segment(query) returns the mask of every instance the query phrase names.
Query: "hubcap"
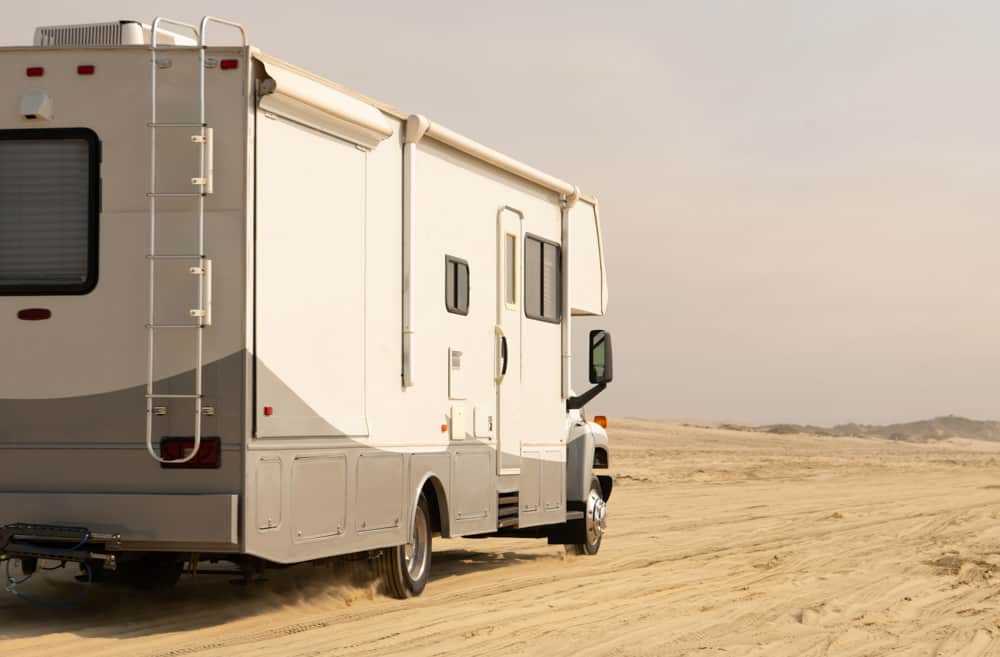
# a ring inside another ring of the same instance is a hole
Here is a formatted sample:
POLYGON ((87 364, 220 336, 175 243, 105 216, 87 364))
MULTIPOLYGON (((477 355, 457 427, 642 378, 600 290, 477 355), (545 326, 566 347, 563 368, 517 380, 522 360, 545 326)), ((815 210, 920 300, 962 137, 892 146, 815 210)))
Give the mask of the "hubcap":
POLYGON ((417 507, 415 515, 413 531, 410 542, 406 544, 404 549, 405 563, 410 579, 418 582, 422 577, 427 566, 428 550, 428 528, 423 508, 417 507))
POLYGON ((607 510, 605 502, 596 490, 591 490, 587 501, 586 524, 588 543, 592 545, 596 543, 606 532, 607 524, 607 510))

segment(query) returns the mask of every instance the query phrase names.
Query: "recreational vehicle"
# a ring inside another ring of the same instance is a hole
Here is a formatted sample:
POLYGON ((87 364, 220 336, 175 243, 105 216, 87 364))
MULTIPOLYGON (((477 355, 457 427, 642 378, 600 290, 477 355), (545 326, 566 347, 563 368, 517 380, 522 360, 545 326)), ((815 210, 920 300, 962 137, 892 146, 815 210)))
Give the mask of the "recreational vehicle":
POLYGON ((239 24, 206 16, 198 25, 165 19, 37 28, 33 46, 0 48, 0 76, 7 100, 0 108, 0 547, 13 586, 47 560, 78 565, 85 580, 124 576, 148 585, 168 585, 203 561, 232 562, 249 574, 265 564, 289 564, 346 555, 368 558, 392 595, 405 598, 422 592, 430 572, 432 536, 519 536, 541 538, 593 555, 601 545, 611 487, 607 431, 581 409, 613 379, 611 336, 592 330, 589 354, 571 354, 571 318, 605 314, 607 293, 597 201, 573 186, 431 121, 361 95, 251 47, 239 24), (590 389, 576 393, 570 384, 572 366, 589 368, 590 389))

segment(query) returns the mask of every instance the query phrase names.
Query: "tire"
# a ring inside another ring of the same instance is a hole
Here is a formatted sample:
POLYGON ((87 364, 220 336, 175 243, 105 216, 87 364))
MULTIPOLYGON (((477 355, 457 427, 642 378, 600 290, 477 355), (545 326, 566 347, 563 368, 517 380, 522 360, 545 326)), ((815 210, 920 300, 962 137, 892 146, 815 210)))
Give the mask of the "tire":
POLYGON ((582 555, 596 555, 599 551, 606 528, 606 505, 603 496, 603 490, 598 479, 595 475, 592 479, 590 491, 586 503, 584 526, 584 542, 569 546, 572 552, 582 555))
POLYGON ((413 528, 410 543, 381 550, 374 562, 376 575, 380 578, 387 593, 398 599, 404 599, 420 595, 425 588, 429 575, 431 564, 432 539, 430 507, 421 493, 414 513, 413 528))

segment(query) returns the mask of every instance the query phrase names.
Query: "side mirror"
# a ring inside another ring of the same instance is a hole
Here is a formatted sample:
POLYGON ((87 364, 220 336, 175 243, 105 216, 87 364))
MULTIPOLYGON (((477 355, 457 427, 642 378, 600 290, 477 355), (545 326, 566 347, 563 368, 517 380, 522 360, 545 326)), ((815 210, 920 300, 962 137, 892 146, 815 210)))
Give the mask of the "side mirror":
POLYGON ((590 347, 589 381, 593 384, 607 384, 613 380, 613 362, 611 334, 603 330, 591 330, 589 335, 590 347))

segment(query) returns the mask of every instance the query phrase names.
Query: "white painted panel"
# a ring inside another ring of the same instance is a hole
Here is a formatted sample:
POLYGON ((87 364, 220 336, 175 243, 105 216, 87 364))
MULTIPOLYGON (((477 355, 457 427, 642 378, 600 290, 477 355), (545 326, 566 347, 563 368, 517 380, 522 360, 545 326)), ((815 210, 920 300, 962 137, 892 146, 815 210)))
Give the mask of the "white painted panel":
POLYGON ((565 446, 530 446, 524 445, 521 454, 521 468, 519 498, 519 526, 524 527, 561 522, 565 521, 565 446))
POLYGON ((256 485, 257 529, 262 530, 272 530, 281 526, 282 514, 282 465, 280 457, 266 457, 259 459, 256 470, 256 485))
POLYGON ((496 493, 492 487, 482 485, 486 481, 490 481, 493 474, 490 453, 484 450, 472 451, 455 451, 454 458, 454 484, 451 502, 454 506, 455 520, 459 521, 486 518, 489 514, 490 507, 496 505, 496 493))
POLYGON ((359 455, 357 463, 356 530, 360 532, 399 527, 402 519, 403 499, 403 454, 384 452, 382 453, 367 453, 359 455))
POLYGON ((236 545, 238 540, 238 494, 132 494, 34 493, 0 493, 0 526, 30 518, 36 523, 87 527, 94 533, 121 534, 123 542, 211 543, 236 545))
POLYGON ((561 510, 564 506, 565 490, 565 448, 548 448, 543 450, 542 477, 542 501, 543 511, 549 512, 561 510))
MULTIPOLYGON (((149 184, 149 54, 140 48, 88 49, 85 63, 76 49, 4 51, 0 77, 8 109, 0 114, 0 130, 32 127, 17 115, 17 99, 38 82, 24 75, 25 66, 45 66, 44 88, 55 104, 56 120, 39 127, 89 127, 102 141, 102 210, 99 220, 99 285, 90 294, 48 296, 42 300, 21 296, 0 296, 0 332, 6 345, 0 369, 18 376, 0 376, 0 398, 17 400, 66 398, 118 391, 145 383, 147 337, 149 221, 147 192, 149 184), (52 321, 25 322, 17 319, 17 310, 38 305, 52 310, 52 321), (79 63, 96 65, 97 76, 76 76, 79 63)), ((245 231, 245 77, 215 68, 208 71, 206 107, 215 132, 215 191, 206 201, 205 252, 213 260, 214 314, 212 327, 204 332, 205 364, 237 352, 244 346, 243 317, 245 231)), ((197 114, 197 52, 171 52, 172 67, 158 73, 159 121, 191 121, 197 114)), ((192 129, 161 130, 157 142, 159 191, 192 191, 191 178, 197 175, 196 149, 190 140, 192 129)), ((195 200, 160 198, 157 203, 157 249, 165 253, 193 253, 196 235, 195 200)), ((166 330, 157 335, 156 377, 169 377, 190 369, 194 360, 193 337, 173 339, 166 330), (163 349, 172 342, 178 346, 170 352, 163 349)), ((157 283, 156 299, 185 294, 195 286, 189 274, 183 288, 157 283)), ((158 322, 189 321, 187 305, 180 316, 158 315, 158 322)), ((235 50, 213 50, 211 58, 238 56, 235 50)), ((139 434, 143 434, 143 400, 137 400, 139 434)), ((121 409, 122 416, 131 418, 135 412, 127 405, 121 409)), ((94 434, 81 423, 80 439, 94 434)))
POLYGON ((299 542, 343 535, 346 527, 347 463, 346 455, 341 454, 333 456, 296 457, 293 465, 291 498, 293 525, 293 541, 299 542))
POLYGON ((541 509, 541 480, 542 470, 541 466, 542 454, 541 450, 536 448, 524 448, 521 452, 520 480, 519 493, 519 513, 522 518, 520 525, 525 526, 532 523, 523 521, 523 515, 538 513, 541 509))
POLYGON ((465 378, 463 366, 463 351, 455 348, 449 348, 448 353, 449 383, 449 398, 453 400, 462 400, 466 399, 465 386, 465 378))
POLYGON ((256 339, 257 371, 257 436, 366 435, 364 342, 365 318, 364 287, 366 153, 349 144, 283 119, 258 117, 258 179, 256 339), (265 417, 263 407, 270 406, 274 413, 265 417))
POLYGON ((603 315, 606 307, 607 293, 600 232, 595 207, 585 202, 579 202, 570 212, 570 263, 571 267, 570 294, 571 309, 574 315, 603 315))

